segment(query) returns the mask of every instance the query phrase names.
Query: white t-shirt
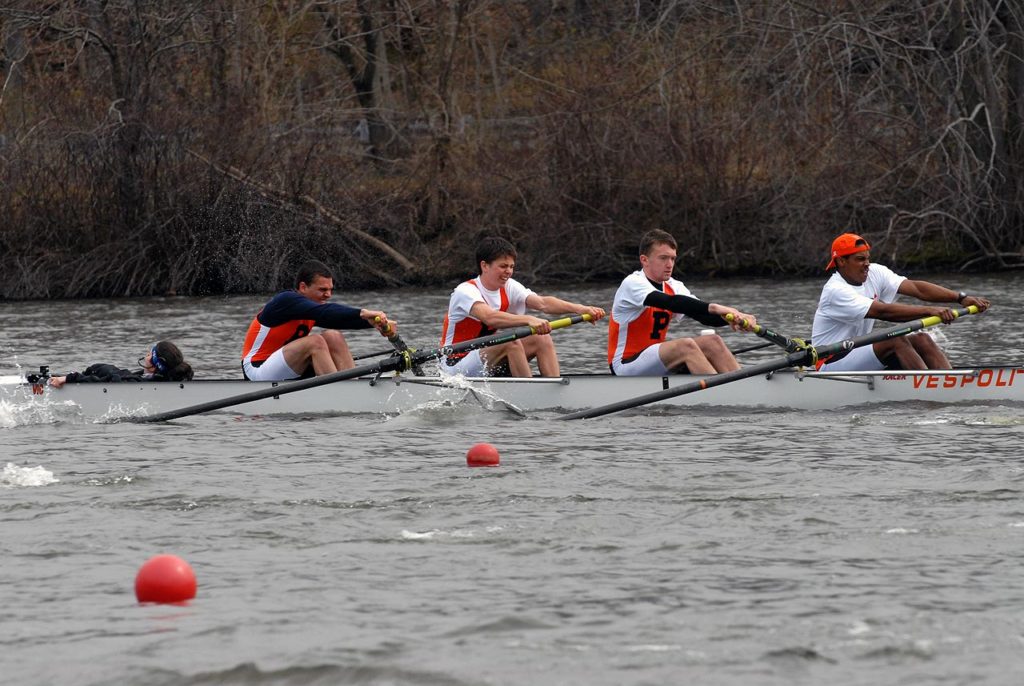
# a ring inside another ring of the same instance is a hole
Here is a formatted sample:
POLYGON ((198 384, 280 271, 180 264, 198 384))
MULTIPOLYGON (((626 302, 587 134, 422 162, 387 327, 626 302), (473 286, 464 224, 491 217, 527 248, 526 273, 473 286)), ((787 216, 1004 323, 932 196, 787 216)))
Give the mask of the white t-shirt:
MULTIPOLYGON (((485 289, 479 276, 472 280, 475 284, 468 281, 460 284, 454 289, 450 298, 448 313, 448 323, 442 345, 448 345, 453 342, 457 325, 464 320, 472 318, 470 312, 475 303, 482 302, 496 310, 501 310, 502 301, 501 289, 491 290, 485 289)), ((535 292, 510 277, 504 287, 508 302, 507 313, 519 315, 526 314, 526 299, 535 292)), ((467 338, 476 337, 479 333, 475 333, 467 338)))
POLYGON ((837 271, 832 275, 823 288, 814 318, 811 338, 813 345, 820 346, 867 334, 873 329, 875 320, 865 317, 875 299, 885 303, 893 303, 898 295, 898 288, 907 278, 897 274, 883 265, 873 263, 869 267, 867 280, 859 286, 849 284, 837 271))
MULTIPOLYGON (((616 292, 613 300, 612 315, 617 322, 624 326, 636 319, 642 314, 645 308, 644 301, 651 292, 660 291, 650 281, 641 269, 624 278, 616 292)), ((695 297, 687 287, 680 281, 674 278, 670 277, 667 283, 673 294, 695 297)), ((673 313, 672 321, 680 321, 686 318, 685 314, 673 313)))

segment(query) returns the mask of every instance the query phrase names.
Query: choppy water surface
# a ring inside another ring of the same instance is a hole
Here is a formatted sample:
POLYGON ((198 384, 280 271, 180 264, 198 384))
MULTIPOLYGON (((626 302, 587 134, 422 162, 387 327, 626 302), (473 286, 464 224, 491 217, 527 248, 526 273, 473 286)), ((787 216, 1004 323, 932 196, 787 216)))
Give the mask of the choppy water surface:
MULTIPOLYGON (((895 407, 822 413, 646 410, 587 422, 558 422, 551 413, 522 418, 477 407, 427 409, 396 417, 354 416, 239 419, 227 412, 159 425, 69 423, 13 406, 0 406, 0 575, 4 622, 0 626, 0 682, 16 684, 664 684, 1017 684, 1024 664, 1024 486, 1020 448, 1024 432, 1024 408, 1011 406, 895 407), (185 607, 136 604, 133 575, 147 558, 162 551, 190 561, 199 580, 198 597, 185 607), (496 444, 503 458, 497 469, 467 469, 464 452, 478 440, 496 444)), ((47 364, 60 371, 103 360, 128 366, 157 338, 177 339, 201 376, 235 376, 241 336, 263 297, 0 304, 0 375, 47 364)), ((996 309, 942 330, 954 363, 1023 363, 1018 277, 940 276, 936 280, 994 297, 996 309)), ((768 327, 806 336, 821 281, 690 283, 705 298, 749 307, 768 327)), ((401 322, 406 339, 423 347, 436 342, 446 291, 341 294, 338 299, 358 305, 382 305, 401 322)), ((604 323, 556 333, 565 372, 603 370, 604 323)), ((614 285, 559 293, 608 306, 614 285)), ((361 331, 350 337, 357 352, 381 349, 382 338, 361 331)), ((778 354, 767 351, 743 356, 750 363, 778 354)), ((730 333, 733 348, 757 341, 730 333)))

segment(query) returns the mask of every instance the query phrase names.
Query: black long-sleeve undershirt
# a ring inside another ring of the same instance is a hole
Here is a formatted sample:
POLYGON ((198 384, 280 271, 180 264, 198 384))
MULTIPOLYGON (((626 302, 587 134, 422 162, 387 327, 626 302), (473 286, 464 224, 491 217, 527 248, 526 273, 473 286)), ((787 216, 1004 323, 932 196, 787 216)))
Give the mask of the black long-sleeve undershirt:
POLYGON ((645 298, 644 305, 683 314, 705 325, 716 327, 727 326, 728 322, 719 315, 711 314, 709 310, 709 303, 689 296, 679 295, 669 295, 660 291, 652 291, 645 298))
POLYGON ((280 292, 272 298, 257 315, 258 322, 269 327, 278 326, 290 321, 312 319, 317 326, 332 329, 367 329, 373 325, 360 317, 361 309, 339 303, 321 303, 310 299, 293 290, 280 292))

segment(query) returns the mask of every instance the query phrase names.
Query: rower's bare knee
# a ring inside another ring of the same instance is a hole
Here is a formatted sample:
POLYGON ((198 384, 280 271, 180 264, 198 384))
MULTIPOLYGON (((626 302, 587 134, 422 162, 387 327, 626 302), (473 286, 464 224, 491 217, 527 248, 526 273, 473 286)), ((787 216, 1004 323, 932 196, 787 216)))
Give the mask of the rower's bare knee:
POLYGON ((676 352, 683 354, 691 355, 700 352, 700 347, 694 339, 690 338, 680 338, 669 342, 668 345, 676 352))
POLYGON ((680 338, 664 342, 658 352, 668 353, 661 360, 670 368, 677 366, 693 359, 698 355, 703 356, 699 346, 692 338, 680 338))
POLYGON ((555 351, 554 341, 550 335, 541 335, 539 336, 535 336, 528 339, 532 344, 532 346, 537 353, 544 351, 555 351))
POLYGON ((521 341, 516 340, 508 343, 483 349, 480 354, 488 368, 494 368, 503 361, 507 361, 511 376, 518 377, 528 377, 532 375, 526 351, 521 341))
POLYGON ((329 358, 329 350, 326 342, 319 334, 311 334, 293 341, 284 346, 283 351, 285 362, 291 369, 299 373, 312 363, 314 368, 323 367, 323 361, 329 358))
POLYGON ((533 336, 521 341, 515 341, 520 344, 526 355, 527 359, 537 358, 539 360, 557 360, 557 355, 554 343, 550 335, 542 335, 538 336, 533 336))
POLYGON ((520 341, 513 341, 508 343, 486 347, 480 350, 480 355, 482 359, 490 365, 495 365, 499 363, 503 360, 510 357, 521 357, 525 361, 525 352, 520 341))
POLYGON ((910 345, 920 358, 923 360, 926 367, 932 369, 945 369, 951 366, 948 358, 945 353, 935 340, 927 333, 922 332, 908 336, 910 345))
POLYGON ((875 344, 874 350, 876 355, 887 367, 912 370, 929 368, 929 366, 916 347, 911 341, 904 337, 899 337, 875 344))
POLYGON ((329 350, 346 349, 347 351, 348 346, 347 341, 342 333, 336 330, 328 330, 318 334, 311 334, 310 337, 317 336, 321 338, 329 350))
POLYGON ((889 353, 899 356, 910 354, 915 354, 915 346, 905 337, 898 337, 890 341, 889 353))
POLYGON ((305 346, 310 354, 313 355, 328 351, 329 347, 328 343, 324 336, 320 334, 310 334, 303 339, 305 346))
POLYGON ((932 337, 926 333, 918 333, 907 336, 903 339, 904 343, 911 346, 921 352, 928 351, 937 351, 941 349, 932 337))
POLYGON ((547 377, 555 377, 560 376, 560 366, 554 342, 550 335, 531 336, 524 340, 523 344, 527 359, 536 358, 541 375, 547 377))
POLYGON ((724 372, 738 370, 740 366, 732 352, 720 336, 714 335, 702 335, 694 340, 701 351, 717 372, 724 372))
POLYGON ((724 340, 715 333, 710 335, 703 335, 695 339, 686 339, 693 341, 696 346, 706 354, 720 354, 729 352, 724 340))

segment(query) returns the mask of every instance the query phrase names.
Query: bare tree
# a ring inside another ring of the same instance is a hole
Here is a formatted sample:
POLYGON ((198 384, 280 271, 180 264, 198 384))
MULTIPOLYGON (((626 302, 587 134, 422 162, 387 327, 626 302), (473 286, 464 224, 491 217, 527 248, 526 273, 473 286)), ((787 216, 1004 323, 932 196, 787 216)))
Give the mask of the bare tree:
POLYGON ((24 297, 55 268, 63 275, 43 296, 252 290, 278 287, 293 264, 314 251, 356 285, 435 283, 463 275, 477 235, 498 232, 522 246, 521 268, 550 279, 612 278, 633 264, 636 235, 657 226, 678 234, 687 270, 715 274, 819 274, 821 253, 840 228, 862 231, 890 263, 980 269, 1024 266, 1024 9, 1016 0, 783 0, 747 3, 730 0, 293 0, 279 2, 114 0, 8 0, 0 8, 0 214, 0 296, 24 297))
POLYGON ((365 138, 370 147, 370 154, 388 157, 395 140, 395 135, 386 118, 389 100, 388 55, 388 43, 385 36, 385 27, 394 22, 395 10, 374 11, 366 0, 356 0, 354 10, 350 10, 351 2, 317 2, 314 6, 323 21, 329 40, 322 48, 338 59, 344 67, 350 80, 366 124, 365 138))

